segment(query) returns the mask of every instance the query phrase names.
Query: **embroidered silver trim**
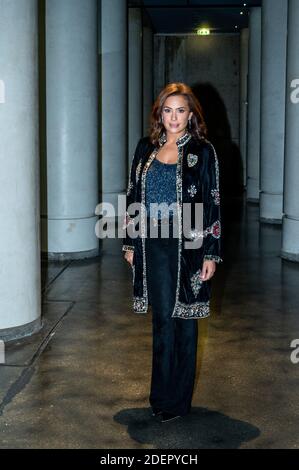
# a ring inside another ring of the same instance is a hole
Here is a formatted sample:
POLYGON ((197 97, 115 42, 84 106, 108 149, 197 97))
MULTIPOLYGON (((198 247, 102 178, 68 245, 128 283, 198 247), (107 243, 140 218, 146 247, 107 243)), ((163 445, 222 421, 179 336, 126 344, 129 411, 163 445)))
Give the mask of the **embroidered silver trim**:
POLYGON ((200 230, 196 229, 191 229, 185 236, 185 238, 189 239, 195 241, 193 240, 198 240, 199 238, 203 238, 204 236, 204 232, 200 230))
MULTIPOLYGON (((192 134, 188 131, 186 131, 184 135, 179 138, 176 142, 177 146, 181 146, 188 142, 192 136, 192 134)), ((167 139, 166 133, 164 130, 158 140, 160 147, 164 145, 166 143, 167 139)))
POLYGON ((178 308, 179 296, 180 282, 181 262, 182 240, 182 167, 183 147, 178 145, 178 160, 176 170, 176 180, 177 202, 177 206, 178 228, 178 263, 177 278, 176 295, 176 299, 174 309, 172 313, 171 317, 180 316, 180 312, 178 308))
POLYGON ((210 260, 214 260, 217 263, 223 262, 223 260, 220 256, 214 255, 210 255, 206 254, 208 255, 204 255, 204 259, 210 260))
POLYGON ((186 132, 186 133, 177 140, 176 143, 177 146, 180 147, 184 146, 191 138, 192 136, 192 134, 187 131, 186 132))
POLYGON ((138 297, 134 296, 133 299, 133 309, 135 313, 146 313, 147 309, 147 302, 145 298, 143 297, 138 297))
POLYGON ((172 317, 178 317, 184 319, 193 318, 197 318, 195 317, 201 318, 208 317, 210 314, 210 306, 209 308, 210 302, 208 301, 206 302, 196 302, 192 304, 185 304, 180 302, 176 302, 176 307, 173 314, 172 313, 172 317))
POLYGON ((196 164, 198 160, 198 156, 194 154, 189 154, 188 153, 187 158, 188 167, 192 167, 196 164))
POLYGON ((135 250, 134 246, 128 245, 123 245, 122 250, 123 251, 133 251, 135 250))
POLYGON ((133 189, 133 184, 129 176, 129 180, 126 194, 127 194, 128 197, 129 195, 130 194, 132 189, 133 189))
POLYGON ((201 238, 207 237, 210 233, 214 238, 219 238, 221 234, 221 225, 219 220, 216 220, 211 226, 207 227, 204 231, 196 229, 192 229, 188 231, 188 232, 185 236, 186 239, 193 240, 197 240, 201 238))
POLYGON ((147 288, 146 267, 145 239, 146 234, 145 231, 146 218, 145 195, 145 190, 146 178, 147 172, 151 164, 154 159, 158 149, 155 149, 150 156, 148 160, 144 166, 141 177, 141 204, 141 232, 142 252, 143 274, 142 272, 143 280, 143 290, 142 297, 134 297, 134 304, 133 309, 138 313, 146 313, 148 308, 148 292, 147 288))
POLYGON ((134 185, 133 184, 131 180, 131 175, 132 171, 133 163, 135 156, 135 154, 134 154, 131 160, 130 169, 129 168, 128 183, 127 190, 126 192, 127 196, 128 196, 133 188, 134 185))
POLYGON ((166 142, 167 141, 166 134, 164 131, 161 136, 160 136, 158 140, 159 140, 159 143, 160 147, 164 145, 166 142))
POLYGON ((211 195, 214 200, 214 203, 217 205, 221 204, 220 203, 220 197, 219 190, 217 189, 212 189, 211 191, 211 195))
POLYGON ((220 201, 219 182, 219 164, 215 148, 211 142, 209 142, 212 148, 214 153, 215 167, 215 174, 216 184, 216 188, 215 188, 211 190, 211 194, 214 200, 214 202, 216 205, 220 205, 220 201))
POLYGON ((196 186, 193 183, 187 190, 191 197, 194 197, 197 192, 196 186))
POLYGON ((197 296, 202 286, 203 282, 204 281, 200 279, 201 269, 199 269, 191 276, 190 280, 191 282, 191 286, 194 296, 197 296))
POLYGON ((142 161, 140 161, 137 166, 136 171, 136 185, 138 181, 139 180, 140 172, 142 164, 142 161))
POLYGON ((221 224, 219 220, 216 220, 211 226, 207 227, 204 231, 204 236, 206 236, 209 234, 210 234, 215 238, 220 238, 221 232, 221 224))

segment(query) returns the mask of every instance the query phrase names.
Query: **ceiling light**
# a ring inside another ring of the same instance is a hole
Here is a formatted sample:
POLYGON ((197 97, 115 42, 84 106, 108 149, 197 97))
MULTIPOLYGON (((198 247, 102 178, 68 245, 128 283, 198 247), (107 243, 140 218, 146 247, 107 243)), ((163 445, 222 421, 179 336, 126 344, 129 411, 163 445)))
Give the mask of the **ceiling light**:
POLYGON ((210 35, 210 29, 206 28, 200 28, 198 29, 197 30, 197 34, 200 35, 210 35))

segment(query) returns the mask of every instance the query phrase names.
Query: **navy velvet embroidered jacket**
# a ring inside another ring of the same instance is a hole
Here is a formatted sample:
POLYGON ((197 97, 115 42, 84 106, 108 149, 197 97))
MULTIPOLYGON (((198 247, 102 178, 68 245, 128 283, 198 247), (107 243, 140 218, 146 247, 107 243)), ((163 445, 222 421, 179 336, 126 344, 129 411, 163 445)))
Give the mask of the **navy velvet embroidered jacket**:
MULTIPOLYGON (((206 139, 199 140, 187 132, 176 141, 178 149, 178 157, 176 173, 177 207, 179 228, 178 233, 178 255, 176 299, 172 316, 187 319, 202 318, 210 315, 211 279, 203 282, 199 277, 204 259, 211 259, 218 263, 222 261, 220 250, 221 229, 220 212, 219 176, 219 168, 217 156, 213 145, 206 139), (202 203, 203 211, 203 226, 199 231, 193 219, 189 232, 185 233, 182 207, 185 203, 189 203, 193 214, 194 203, 202 203), (203 242, 196 248, 190 249, 185 242, 195 241, 201 237, 203 242)), ((141 234, 134 238, 130 236, 128 228, 134 221, 134 214, 130 214, 129 205, 135 202, 145 205, 146 179, 148 169, 155 157, 155 152, 159 149, 153 145, 148 137, 144 137, 139 140, 132 160, 126 198, 126 211, 123 229, 125 230, 122 251, 134 251, 132 271, 133 275, 133 311, 137 313, 147 313, 149 304, 146 278, 145 229, 146 216, 141 209, 141 234)), ((166 136, 165 131, 159 139, 160 147, 166 142, 166 136)))

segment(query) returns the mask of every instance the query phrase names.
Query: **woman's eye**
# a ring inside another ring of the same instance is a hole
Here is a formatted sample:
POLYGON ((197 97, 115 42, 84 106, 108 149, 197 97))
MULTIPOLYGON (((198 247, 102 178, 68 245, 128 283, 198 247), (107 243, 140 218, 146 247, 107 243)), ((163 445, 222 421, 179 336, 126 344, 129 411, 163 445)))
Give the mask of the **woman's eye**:
MULTIPOLYGON (((186 111, 184 109, 180 109, 179 111, 180 113, 184 113, 186 111)), ((168 109, 164 109, 164 112, 168 113, 170 110, 168 109)))

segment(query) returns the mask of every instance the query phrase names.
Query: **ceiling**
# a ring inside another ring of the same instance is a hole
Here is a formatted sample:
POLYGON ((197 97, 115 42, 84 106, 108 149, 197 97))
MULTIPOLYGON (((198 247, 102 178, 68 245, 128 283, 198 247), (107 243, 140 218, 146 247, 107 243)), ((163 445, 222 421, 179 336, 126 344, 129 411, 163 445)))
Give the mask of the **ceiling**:
POLYGON ((236 0, 128 0, 129 7, 141 7, 152 26, 155 33, 160 34, 194 34, 199 27, 209 27, 212 35, 212 33, 237 33, 240 29, 248 26, 248 18, 250 7, 261 5, 261 0, 247 0, 242 1, 236 0))

